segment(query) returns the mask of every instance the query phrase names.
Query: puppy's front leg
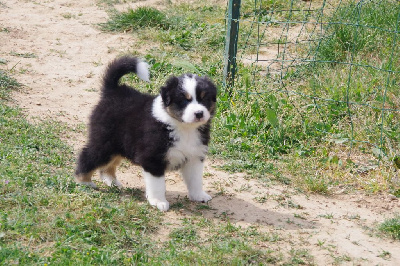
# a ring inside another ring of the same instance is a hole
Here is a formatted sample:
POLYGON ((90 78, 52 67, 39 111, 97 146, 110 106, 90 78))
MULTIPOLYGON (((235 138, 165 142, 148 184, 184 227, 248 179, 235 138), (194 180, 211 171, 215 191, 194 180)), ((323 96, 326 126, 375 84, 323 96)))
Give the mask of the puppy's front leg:
POLYGON ((182 176, 187 187, 188 191, 188 195, 189 199, 193 201, 206 202, 213 198, 205 192, 204 193, 202 180, 204 163, 198 158, 192 158, 185 164, 181 170, 182 176))
POLYGON ((143 171, 144 181, 145 179, 146 193, 146 197, 148 201, 152 206, 156 206, 160 211, 167 211, 169 208, 169 203, 166 199, 165 195, 166 191, 165 176, 162 176, 158 177, 154 176, 150 173, 145 171, 143 171))

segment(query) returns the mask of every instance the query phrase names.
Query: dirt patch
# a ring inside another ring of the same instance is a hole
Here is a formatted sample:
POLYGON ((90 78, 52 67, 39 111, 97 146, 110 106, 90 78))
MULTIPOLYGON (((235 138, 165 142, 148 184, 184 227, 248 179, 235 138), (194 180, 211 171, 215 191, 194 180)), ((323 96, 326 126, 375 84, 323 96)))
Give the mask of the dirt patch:
MULTIPOLYGON (((64 0, 55 0, 21 1, 11 0, 0 6, 0 58, 8 62, 0 68, 13 69, 19 82, 25 84, 26 88, 14 95, 18 105, 24 109, 30 118, 49 118, 67 123, 73 127, 86 125, 91 110, 99 98, 99 83, 106 64, 119 55, 135 50, 137 41, 131 34, 112 34, 101 32, 96 25, 107 20, 108 15, 106 11, 93 0, 68 1, 64 0)), ((376 237, 370 229, 400 210, 399 200, 390 196, 340 195, 326 197, 317 195, 305 195, 278 184, 260 182, 248 179, 242 174, 229 174, 212 167, 218 163, 208 159, 204 182, 206 190, 214 197, 209 205, 210 209, 197 211, 206 218, 214 219, 229 218, 232 223, 245 227, 253 226, 266 231, 277 231, 288 239, 287 245, 278 248, 290 250, 293 246, 305 248, 315 257, 315 261, 318 265, 335 263, 338 256, 349 256, 348 264, 377 265, 400 265, 400 246, 398 242, 376 237), (384 251, 390 252, 392 258, 386 259, 379 256, 384 251)), ((125 163, 120 168, 120 180, 126 186, 145 190, 140 169, 125 163)), ((173 204, 185 197, 186 191, 182 181, 177 174, 169 174, 167 178, 167 198, 173 204)), ((174 208, 164 216, 165 227, 173 228, 181 218, 194 213, 174 208)), ((81 133, 77 133, 68 140, 76 152, 82 147, 85 136, 81 133)), ((137 4, 153 4, 160 5, 160 1, 142 1, 137 4)), ((146 47, 142 47, 139 53, 145 54, 146 47)), ((159 240, 163 241, 166 235, 159 235, 159 240)))

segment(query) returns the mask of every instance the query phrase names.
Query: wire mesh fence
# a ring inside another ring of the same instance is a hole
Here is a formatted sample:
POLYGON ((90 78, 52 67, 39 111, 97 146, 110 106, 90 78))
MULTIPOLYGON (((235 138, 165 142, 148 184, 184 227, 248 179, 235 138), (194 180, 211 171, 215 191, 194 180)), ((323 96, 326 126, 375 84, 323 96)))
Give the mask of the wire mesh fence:
POLYGON ((329 142, 344 148, 348 153, 367 154, 379 159, 389 160, 398 159, 400 144, 400 59, 399 54, 400 34, 400 3, 395 0, 371 0, 359 1, 325 0, 318 1, 294 0, 240 0, 240 15, 237 19, 227 15, 227 24, 234 22, 238 30, 235 38, 229 38, 237 44, 237 54, 230 54, 226 49, 225 62, 236 59, 235 69, 237 74, 233 77, 227 74, 227 83, 234 82, 233 93, 258 100, 255 106, 266 113, 265 118, 272 127, 286 125, 286 131, 296 128, 298 135, 304 135, 303 143, 319 141, 329 142))

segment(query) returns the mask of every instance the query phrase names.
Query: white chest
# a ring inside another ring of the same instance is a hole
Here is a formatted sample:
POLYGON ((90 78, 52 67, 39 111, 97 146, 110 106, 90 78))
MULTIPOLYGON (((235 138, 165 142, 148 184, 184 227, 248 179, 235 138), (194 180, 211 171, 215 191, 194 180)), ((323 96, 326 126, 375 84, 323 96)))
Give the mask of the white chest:
POLYGON ((207 146, 202 144, 199 132, 195 129, 187 130, 189 129, 183 130, 176 129, 170 132, 171 138, 175 140, 172 146, 168 149, 167 156, 168 166, 167 170, 176 170, 180 168, 187 162, 190 160, 200 160, 205 158, 208 148, 207 146))

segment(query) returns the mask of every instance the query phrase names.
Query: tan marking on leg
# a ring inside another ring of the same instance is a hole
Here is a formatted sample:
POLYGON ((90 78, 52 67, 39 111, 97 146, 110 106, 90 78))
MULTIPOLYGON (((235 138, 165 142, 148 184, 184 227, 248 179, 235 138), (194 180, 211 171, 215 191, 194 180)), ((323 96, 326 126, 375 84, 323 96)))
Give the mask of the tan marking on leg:
POLYGON ((78 184, 86 185, 91 187, 93 188, 97 188, 97 186, 93 183, 91 179, 94 173, 94 171, 91 171, 91 172, 84 174, 80 174, 82 175, 75 176, 75 179, 78 184))
POLYGON ((100 175, 102 179, 108 186, 112 186, 113 184, 118 187, 121 188, 122 188, 122 184, 116 179, 116 170, 122 160, 122 157, 118 156, 115 156, 108 164, 101 168, 100 173, 100 175))
POLYGON ((77 176, 75 176, 76 182, 80 183, 83 182, 91 182, 91 179, 94 173, 94 171, 92 171, 90 172, 85 174, 81 174, 77 176))

